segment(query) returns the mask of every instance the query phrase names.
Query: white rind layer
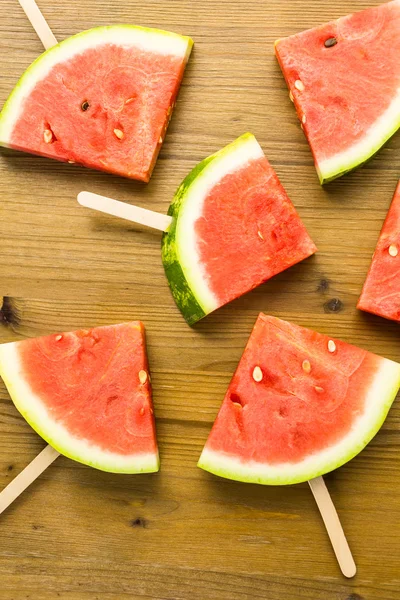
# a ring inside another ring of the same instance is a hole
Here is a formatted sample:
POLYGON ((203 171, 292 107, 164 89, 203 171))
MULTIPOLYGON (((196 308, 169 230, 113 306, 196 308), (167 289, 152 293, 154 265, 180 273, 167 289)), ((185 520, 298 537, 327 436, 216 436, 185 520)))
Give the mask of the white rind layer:
POLYGON ((0 374, 17 409, 38 434, 60 453, 74 460, 104 471, 119 473, 140 473, 155 472, 159 470, 159 461, 158 452, 132 455, 128 456, 106 451, 94 444, 89 443, 70 434, 65 427, 53 419, 39 397, 34 393, 29 385, 25 380, 21 366, 17 347, 18 342, 0 344, 0 374))
POLYGON ((346 463, 360 452, 378 432, 383 423, 400 387, 400 365, 387 359, 382 359, 382 363, 371 384, 366 395, 365 410, 361 416, 354 421, 351 431, 336 444, 312 455, 297 463, 265 464, 254 461, 242 461, 237 457, 209 449, 205 446, 198 463, 199 467, 212 473, 223 477, 244 482, 249 482, 270 485, 285 485, 303 482, 331 471, 346 463))
POLYGON ((359 141, 346 150, 335 155, 316 164, 317 171, 321 184, 325 183, 342 174, 360 165, 365 162, 377 152, 394 134, 398 129, 400 125, 400 87, 395 97, 385 112, 380 116, 359 141))
POLYGON ((129 47, 136 47, 146 52, 152 52, 160 55, 181 57, 185 62, 188 60, 193 43, 191 38, 160 30, 128 25, 116 25, 95 28, 70 37, 43 53, 25 72, 7 101, 0 116, 0 145, 7 146, 10 140, 13 129, 23 109, 24 101, 31 93, 38 81, 44 79, 55 65, 69 60, 74 56, 80 54, 89 49, 108 44, 129 47))
POLYGON ((186 192, 187 196, 179 216, 176 228, 176 241, 179 261, 187 282, 204 312, 208 314, 220 306, 218 299, 209 287, 203 265, 199 257, 197 245, 197 238, 194 232, 195 222, 202 216, 204 200, 212 189, 226 176, 244 167, 251 161, 264 157, 263 151, 254 136, 250 134, 245 134, 212 157, 210 161, 193 181, 186 192))

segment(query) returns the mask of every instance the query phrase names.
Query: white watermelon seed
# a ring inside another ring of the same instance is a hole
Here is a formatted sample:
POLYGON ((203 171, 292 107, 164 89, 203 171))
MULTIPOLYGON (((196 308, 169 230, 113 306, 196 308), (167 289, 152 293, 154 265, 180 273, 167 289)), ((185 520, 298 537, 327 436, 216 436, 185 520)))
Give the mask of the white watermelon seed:
POLYGON ((328 351, 332 353, 336 351, 336 345, 334 341, 333 340, 329 340, 328 343, 328 351))
POLYGON ((302 81, 300 80, 296 80, 294 84, 297 90, 302 91, 304 91, 305 87, 302 81))
POLYGON ((262 231, 259 231, 257 232, 260 239, 264 240, 264 238, 261 232, 262 231))
POLYGON ((145 412, 145 411, 144 407, 141 407, 140 411, 139 411, 141 416, 143 416, 145 412))
POLYGON ((324 391, 324 389, 323 388, 319 386, 315 386, 315 391, 318 393, 323 393, 324 391))
POLYGON ((139 373, 139 379, 142 384, 145 384, 147 380, 148 376, 146 371, 144 370, 140 370, 139 373))
POLYGON ((396 245, 395 244, 391 244, 393 245, 390 245, 388 251, 390 255, 390 256, 395 257, 398 255, 398 249, 396 245))
POLYGON ((306 116, 307 115, 303 114, 302 119, 302 123, 305 124, 306 122, 306 116))
POLYGON ((56 341, 60 341, 61 340, 63 336, 61 335, 57 335, 55 338, 56 341))
POLYGON ((289 97, 292 103, 293 101, 294 103, 294 98, 292 93, 290 90, 289 95, 289 97))
POLYGON ((160 145, 161 144, 163 143, 163 139, 162 136, 160 136, 159 141, 160 145))
POLYGON ((68 162, 70 164, 75 164, 75 161, 71 159, 69 159, 68 162))
POLYGON ((261 369, 259 366, 255 366, 253 370, 253 379, 257 382, 261 382, 263 378, 263 374, 261 369))
POLYGON ((304 370, 306 373, 310 373, 311 371, 311 365, 310 361, 306 360, 304 360, 302 364, 303 371, 304 370))
POLYGON ((43 135, 45 143, 48 144, 52 142, 53 140, 53 132, 49 129, 45 129, 43 135))
POLYGON ((122 130, 118 129, 114 129, 114 133, 117 138, 121 140, 124 136, 124 134, 122 130))

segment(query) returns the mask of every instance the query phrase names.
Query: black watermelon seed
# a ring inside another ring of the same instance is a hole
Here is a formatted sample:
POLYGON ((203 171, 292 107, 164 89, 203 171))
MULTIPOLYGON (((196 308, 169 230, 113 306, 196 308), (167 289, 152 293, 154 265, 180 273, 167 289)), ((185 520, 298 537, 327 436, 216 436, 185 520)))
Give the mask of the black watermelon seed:
POLYGON ((81 106, 82 111, 84 111, 88 110, 89 106, 89 105, 88 101, 84 101, 81 106))
POLYGON ((330 37, 332 38, 327 39, 324 44, 326 48, 329 48, 334 46, 338 43, 336 38, 334 37, 330 37))

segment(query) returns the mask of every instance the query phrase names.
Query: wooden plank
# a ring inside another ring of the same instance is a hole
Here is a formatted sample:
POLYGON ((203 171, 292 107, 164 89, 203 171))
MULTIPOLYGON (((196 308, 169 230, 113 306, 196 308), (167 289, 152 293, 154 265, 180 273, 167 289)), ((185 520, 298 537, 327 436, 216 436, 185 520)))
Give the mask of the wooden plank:
MULTIPOLYGON (((1 311, 0 342, 76 328, 141 318, 146 324, 162 463, 160 474, 132 477, 98 472, 61 457, 1 517, 0 599, 36 597, 52 600, 58 595, 67 600, 136 598, 214 600, 248 599, 287 600, 397 600, 399 596, 400 508, 398 503, 400 466, 398 447, 400 408, 397 401, 380 433, 360 456, 325 478, 357 561, 358 574, 352 582, 341 577, 316 507, 306 484, 287 488, 250 486, 218 479, 197 469, 196 463, 231 376, 260 309, 357 344, 395 360, 400 360, 398 326, 354 309, 400 170, 400 139, 399 134, 365 167, 322 190, 272 51, 273 40, 357 9, 380 3, 376 0, 327 2, 239 0, 158 1, 132 4, 108 0, 40 0, 40 7, 58 39, 96 25, 125 22, 161 27, 193 36, 196 43, 166 140, 149 186, 116 177, 5 150, 0 154, 0 293, 4 298, 1 311), (164 213, 179 182, 197 162, 247 130, 256 134, 320 250, 317 255, 207 318, 193 329, 187 327, 172 301, 161 267, 159 234, 82 209, 75 200, 82 188, 164 213)), ((42 48, 16 0, 2 0, 0 9, 1 103, 19 77, 42 48)), ((2 383, 0 387, 0 488, 4 487, 45 445, 14 408, 2 383)))

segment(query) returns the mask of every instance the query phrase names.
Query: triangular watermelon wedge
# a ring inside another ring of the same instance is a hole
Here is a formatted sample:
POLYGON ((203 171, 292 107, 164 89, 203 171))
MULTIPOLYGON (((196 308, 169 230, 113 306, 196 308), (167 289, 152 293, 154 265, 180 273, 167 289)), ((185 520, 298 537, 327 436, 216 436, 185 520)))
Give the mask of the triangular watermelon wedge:
POLYGON ((372 313, 385 318, 400 322, 400 182, 396 190, 386 219, 383 226, 372 260, 371 264, 357 307, 361 310, 372 313))
POLYGON ((59 452, 72 459, 101 470, 119 473, 142 473, 159 471, 159 462, 153 411, 149 370, 146 353, 144 326, 139 322, 127 323, 53 335, 0 345, 0 373, 16 407, 37 433, 59 452))
POLYGON ((304 32, 276 41, 275 51, 311 149, 321 184, 328 182, 359 166, 375 154, 400 126, 400 0, 396 0, 339 19, 304 32))
POLYGON ((253 135, 246 133, 224 148, 200 162, 184 180, 178 189, 168 212, 173 218, 172 225, 162 238, 162 258, 166 274, 174 299, 188 323, 192 325, 209 313, 249 291, 279 273, 312 255, 317 249, 262 149, 253 135))
POLYGON ((6 103, 0 116, 0 145, 51 158, 113 173, 147 182, 150 177, 169 122, 186 65, 193 43, 190 38, 164 31, 127 25, 117 25, 92 29, 66 39, 43 54, 27 69, 6 103))
POLYGON ((260 313, 198 463, 200 467, 217 475, 240 481, 274 485, 292 484, 302 482, 324 474, 344 464, 361 451, 379 430, 400 387, 400 365, 356 347, 304 328, 260 313))

